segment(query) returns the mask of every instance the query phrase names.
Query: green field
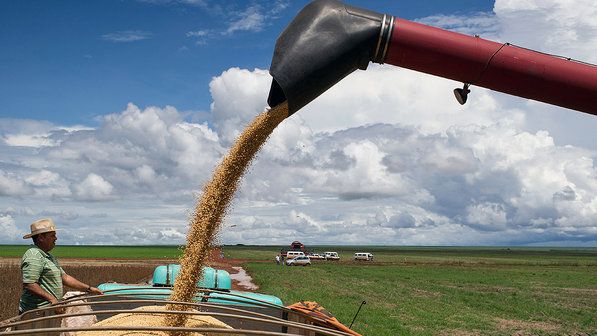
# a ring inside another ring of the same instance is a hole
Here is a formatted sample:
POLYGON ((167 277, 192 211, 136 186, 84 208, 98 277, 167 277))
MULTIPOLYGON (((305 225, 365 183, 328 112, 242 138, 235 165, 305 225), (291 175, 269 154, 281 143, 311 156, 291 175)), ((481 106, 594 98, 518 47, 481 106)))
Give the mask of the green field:
MULTIPOLYGON (((366 301, 353 327, 358 332, 368 335, 597 335, 597 248, 442 247, 317 246, 308 248, 316 252, 335 251, 340 252, 341 262, 318 261, 309 267, 294 267, 278 266, 273 262, 275 254, 283 247, 277 246, 223 246, 226 258, 240 259, 260 288, 259 292, 276 295, 288 304, 302 300, 316 301, 331 311, 342 322, 349 325, 360 303, 366 301), (357 262, 351 259, 354 252, 371 252, 375 254, 374 262, 357 262)), ((148 259, 177 257, 181 250, 173 246, 111 247, 101 246, 60 246, 53 252, 61 258, 131 258, 148 259)), ((27 246, 0 246, 0 256, 20 257, 27 246)))
MULTIPOLYGON (((88 246, 58 245, 53 249, 51 253, 58 258, 66 258, 121 259, 169 259, 178 258, 181 254, 181 249, 177 246, 88 246)), ((21 257, 30 246, 26 245, 0 245, 0 257, 21 257)))
POLYGON ((261 291, 279 296, 286 303, 302 300, 315 300, 331 311, 346 325, 351 322, 360 302, 367 301, 352 328, 365 335, 591 335, 597 333, 597 249, 539 248, 517 248, 393 247, 312 247, 317 253, 329 250, 339 252, 342 260, 338 262, 320 261, 309 267, 292 267, 276 266, 273 262, 263 263, 260 259, 273 260, 277 247, 230 246, 224 250, 229 257, 254 260, 246 263, 245 267, 253 276, 261 291), (358 251, 375 253, 375 263, 357 262, 352 260, 353 253, 358 251))
MULTIPOLYGON (((493 264, 540 265, 597 265, 597 248, 591 248, 517 247, 407 247, 373 246, 314 246, 308 248, 316 253, 322 253, 326 251, 333 251, 338 252, 342 260, 351 260, 355 252, 370 252, 374 254, 376 263, 388 263, 393 264, 399 262, 406 263, 410 262, 417 263, 439 263, 478 264, 486 263, 493 264)), ((225 246, 224 250, 226 255, 232 258, 258 260, 273 260, 275 254, 285 247, 277 246, 261 246, 235 245, 233 246, 225 246)))

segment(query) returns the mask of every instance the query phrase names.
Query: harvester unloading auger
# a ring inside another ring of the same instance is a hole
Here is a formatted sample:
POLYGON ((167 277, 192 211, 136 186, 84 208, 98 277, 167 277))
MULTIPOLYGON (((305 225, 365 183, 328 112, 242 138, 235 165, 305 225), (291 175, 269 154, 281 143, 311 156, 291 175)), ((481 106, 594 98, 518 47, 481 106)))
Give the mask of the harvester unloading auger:
POLYGON ((471 85, 485 88, 597 115, 597 66, 570 59, 547 54, 512 45, 508 43, 498 43, 475 36, 469 36, 346 5, 336 0, 317 0, 306 6, 295 18, 278 38, 270 70, 273 80, 268 99, 269 105, 273 107, 287 100, 290 114, 296 112, 349 74, 358 69, 365 70, 370 62, 390 64, 462 82, 464 87, 453 90, 457 100, 464 105, 471 85))

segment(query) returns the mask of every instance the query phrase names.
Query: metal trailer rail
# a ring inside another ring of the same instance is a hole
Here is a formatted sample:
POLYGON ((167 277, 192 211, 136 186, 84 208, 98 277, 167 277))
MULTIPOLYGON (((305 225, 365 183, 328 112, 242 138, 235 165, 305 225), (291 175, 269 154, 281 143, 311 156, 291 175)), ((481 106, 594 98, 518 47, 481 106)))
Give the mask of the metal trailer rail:
MULTIPOLYGON (((157 295, 156 291, 164 288, 143 288, 144 292, 126 293, 109 293, 122 291, 122 289, 111 290, 102 295, 78 295, 63 301, 58 304, 29 311, 19 316, 0 322, 0 335, 57 335, 64 332, 91 331, 150 331, 193 332, 251 335, 283 335, 332 336, 349 336, 350 334, 321 326, 313 325, 313 323, 322 323, 323 321, 308 315, 250 297, 223 291, 201 289, 198 293, 217 293, 230 295, 230 298, 218 297, 216 299, 236 303, 241 303, 248 306, 243 306, 204 302, 180 302, 163 299, 136 299, 140 296, 157 295), (167 314, 197 316, 209 316, 219 319, 228 324, 231 320, 243 325, 239 327, 231 325, 232 329, 205 327, 182 327, 114 326, 56 327, 65 318, 95 315, 100 321, 108 317, 122 313, 139 315, 160 314, 167 314), (172 311, 164 309, 147 311, 129 309, 108 309, 112 306, 130 306, 153 305, 158 306, 168 304, 175 304, 203 311, 172 311), (54 309, 61 308, 77 307, 78 306, 89 306, 92 311, 66 314, 54 314, 54 309), (256 312, 249 309, 265 309, 270 310, 265 312, 256 312)), ((203 299, 209 299, 209 295, 201 295, 203 299)))

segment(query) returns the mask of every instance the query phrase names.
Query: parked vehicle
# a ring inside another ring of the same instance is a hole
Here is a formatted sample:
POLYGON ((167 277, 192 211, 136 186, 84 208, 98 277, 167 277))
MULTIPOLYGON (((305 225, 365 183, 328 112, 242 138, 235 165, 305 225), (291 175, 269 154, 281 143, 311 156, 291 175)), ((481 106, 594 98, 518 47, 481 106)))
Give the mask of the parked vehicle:
POLYGON ((354 254, 354 260, 358 260, 371 261, 373 260, 373 254, 369 253, 362 252, 358 252, 354 254))
POLYGON ((304 252, 300 251, 288 251, 286 254, 286 259, 290 260, 291 259, 298 257, 305 256, 304 252))
POLYGON ((311 261, 309 257, 307 256, 298 256, 294 258, 287 260, 286 263, 289 266, 307 266, 311 265, 311 261))
POLYGON ((298 241, 293 241, 290 246, 290 250, 294 250, 303 251, 304 253, 305 249, 305 245, 298 241))
POLYGON ((330 260, 335 261, 339 260, 340 258, 337 252, 324 252, 324 257, 326 260, 330 260))
POLYGON ((318 254, 310 254, 312 255, 307 255, 313 260, 322 260, 326 258, 322 255, 318 254))

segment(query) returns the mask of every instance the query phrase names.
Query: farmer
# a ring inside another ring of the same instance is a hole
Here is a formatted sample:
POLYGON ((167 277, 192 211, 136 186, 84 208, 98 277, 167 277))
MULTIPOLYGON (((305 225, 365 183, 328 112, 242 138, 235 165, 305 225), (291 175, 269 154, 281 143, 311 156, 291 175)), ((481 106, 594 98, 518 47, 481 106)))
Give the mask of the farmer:
MULTIPOLYGON (((21 314, 29 310, 56 304, 63 298, 63 285, 92 294, 104 294, 98 288, 92 287, 65 273, 59 264, 56 258, 49 253, 54 247, 57 239, 55 225, 51 219, 41 219, 31 224, 31 233, 25 235, 23 239, 32 238, 35 246, 28 249, 23 256, 21 264, 23 289, 19 304, 19 313, 21 314)), ((56 308, 55 312, 59 314, 64 313, 64 308, 56 308)))

